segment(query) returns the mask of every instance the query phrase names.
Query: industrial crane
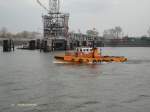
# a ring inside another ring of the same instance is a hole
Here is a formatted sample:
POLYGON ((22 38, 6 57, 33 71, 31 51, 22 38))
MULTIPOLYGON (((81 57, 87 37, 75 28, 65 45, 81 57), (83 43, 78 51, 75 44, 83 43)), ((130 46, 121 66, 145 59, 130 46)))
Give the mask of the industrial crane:
POLYGON ((37 0, 37 3, 43 8, 47 11, 49 12, 49 9, 40 2, 40 0, 37 0))
POLYGON ((60 0, 49 0, 49 7, 47 7, 44 5, 43 4, 40 0, 37 0, 37 3, 49 13, 47 14, 42 16, 43 18, 44 33, 44 37, 49 39, 53 39, 60 38, 60 37, 64 39, 66 39, 66 38, 68 35, 68 28, 69 30, 68 26, 69 14, 65 13, 61 13, 60 10, 60 0))
POLYGON ((49 0, 49 8, 48 8, 42 4, 40 0, 37 0, 37 3, 43 8, 50 13, 59 13, 60 9, 60 1, 58 0, 49 0))

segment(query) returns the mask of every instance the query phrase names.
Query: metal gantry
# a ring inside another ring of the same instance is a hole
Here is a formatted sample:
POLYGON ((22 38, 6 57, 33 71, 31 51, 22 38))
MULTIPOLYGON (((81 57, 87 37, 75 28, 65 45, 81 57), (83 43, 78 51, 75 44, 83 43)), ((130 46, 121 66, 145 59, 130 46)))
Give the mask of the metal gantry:
POLYGON ((68 26, 69 14, 57 13, 49 13, 48 15, 44 15, 43 17, 44 27, 44 37, 54 38, 65 37, 67 36, 68 30, 68 26))
POLYGON ((49 0, 49 8, 47 8, 38 0, 37 1, 44 9, 48 10, 48 14, 44 15, 43 15, 44 33, 44 37, 47 38, 54 39, 61 38, 66 39, 66 38, 68 35, 68 31, 69 27, 68 26, 69 14, 67 13, 61 13, 60 10, 60 1, 58 0, 49 0))
POLYGON ((60 11, 60 1, 58 0, 49 0, 49 9, 50 13, 59 13, 60 11))

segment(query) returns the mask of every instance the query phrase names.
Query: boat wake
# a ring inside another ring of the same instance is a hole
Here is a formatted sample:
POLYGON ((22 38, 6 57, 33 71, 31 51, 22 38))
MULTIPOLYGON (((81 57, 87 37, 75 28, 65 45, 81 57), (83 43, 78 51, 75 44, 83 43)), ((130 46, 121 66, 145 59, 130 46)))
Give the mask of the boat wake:
MULTIPOLYGON (((54 64, 76 64, 72 62, 65 62, 65 61, 53 61, 54 64)), ((84 64, 84 65, 94 65, 94 64, 107 64, 111 62, 100 62, 100 63, 93 63, 93 62, 89 62, 89 63, 80 63, 80 64, 84 64)), ((112 63, 112 62, 111 63, 112 63)), ((76 63, 77 64, 77 63, 76 63)))
POLYGON ((58 61, 53 61, 54 64, 68 64, 68 62, 64 62, 58 61))

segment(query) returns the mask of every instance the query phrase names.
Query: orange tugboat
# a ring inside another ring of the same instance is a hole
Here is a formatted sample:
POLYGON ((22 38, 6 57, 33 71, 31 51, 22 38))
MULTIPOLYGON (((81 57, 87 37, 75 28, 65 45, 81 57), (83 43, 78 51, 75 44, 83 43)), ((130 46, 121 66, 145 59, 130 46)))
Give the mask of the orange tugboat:
POLYGON ((122 56, 102 56, 101 53, 101 49, 99 48, 92 48, 84 47, 83 47, 76 48, 76 51, 74 53, 66 52, 64 56, 55 56, 54 58, 59 61, 63 62, 72 63, 88 63, 86 64, 90 63, 94 63, 107 62, 123 62, 127 61, 127 58, 126 58, 122 56))

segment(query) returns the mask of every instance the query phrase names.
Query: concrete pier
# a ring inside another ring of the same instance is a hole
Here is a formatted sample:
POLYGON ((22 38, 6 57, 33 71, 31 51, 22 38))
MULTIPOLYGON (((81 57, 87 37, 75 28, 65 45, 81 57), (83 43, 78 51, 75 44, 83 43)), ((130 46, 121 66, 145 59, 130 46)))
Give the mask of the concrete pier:
POLYGON ((15 48, 13 40, 9 39, 5 40, 3 40, 3 52, 10 52, 15 50, 15 48))

